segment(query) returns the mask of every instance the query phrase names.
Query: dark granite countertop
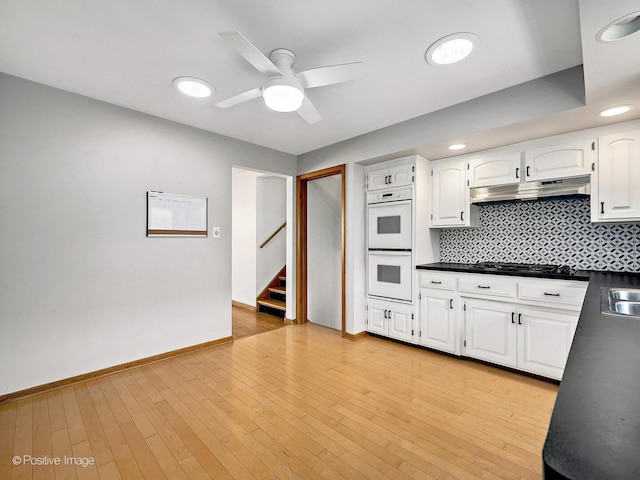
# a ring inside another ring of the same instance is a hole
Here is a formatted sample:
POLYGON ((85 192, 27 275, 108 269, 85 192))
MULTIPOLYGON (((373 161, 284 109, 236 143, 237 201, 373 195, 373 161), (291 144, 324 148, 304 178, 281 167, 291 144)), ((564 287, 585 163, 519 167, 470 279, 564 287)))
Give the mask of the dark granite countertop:
POLYGON ((597 480, 608 479, 640 479, 640 319, 600 314, 601 287, 623 287, 640 288, 640 274, 592 272, 576 332, 556 401, 543 451, 544 475, 547 480, 564 479, 597 480))
POLYGON ((440 262, 427 264, 417 265, 415 269, 422 270, 435 270, 455 272, 483 274, 500 275, 554 279, 572 280, 589 281, 589 271, 579 270, 572 274, 566 274, 560 273, 550 274, 538 272, 524 272, 502 271, 480 271, 473 268, 475 264, 457 263, 444 263, 440 262))

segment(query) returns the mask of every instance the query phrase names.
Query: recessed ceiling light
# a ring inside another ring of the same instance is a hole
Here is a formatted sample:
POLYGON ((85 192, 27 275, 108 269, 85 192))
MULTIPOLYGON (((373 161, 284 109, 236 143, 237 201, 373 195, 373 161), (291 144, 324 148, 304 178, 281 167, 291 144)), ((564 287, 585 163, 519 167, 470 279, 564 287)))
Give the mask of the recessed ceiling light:
POLYGON ((452 144, 451 146, 450 144, 448 148, 451 150, 460 150, 466 148, 466 144, 452 144))
POLYGON ((606 109, 599 114, 600 116, 607 117, 620 115, 626 113, 631 110, 632 107, 628 105, 621 105, 623 106, 618 106, 606 109))
POLYGON ((468 56, 479 42, 479 38, 475 35, 470 33, 462 32, 445 36, 432 44, 427 50, 425 56, 426 61, 433 65, 446 65, 458 62, 468 56))
POLYGON ((202 98, 208 97, 214 93, 216 89, 206 81, 193 77, 182 76, 184 77, 178 77, 173 80, 173 84, 176 89, 182 93, 191 97, 202 98))
POLYGON ((598 32, 596 39, 602 42, 609 42, 621 39, 629 36, 640 31, 640 12, 635 12, 622 17, 611 23, 598 32))

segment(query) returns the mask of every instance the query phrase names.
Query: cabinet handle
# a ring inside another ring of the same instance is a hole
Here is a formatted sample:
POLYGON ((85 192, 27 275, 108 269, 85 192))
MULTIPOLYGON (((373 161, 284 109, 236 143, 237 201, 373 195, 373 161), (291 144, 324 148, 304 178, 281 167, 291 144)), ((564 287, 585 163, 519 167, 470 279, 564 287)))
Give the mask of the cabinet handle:
POLYGON ((511 315, 511 323, 514 324, 515 324, 515 318, 514 320, 515 314, 515 312, 512 312, 511 315))
POLYGON ((387 174, 385 177, 385 184, 388 184, 389 183, 388 179, 389 181, 389 177, 387 174))
POLYGON ((518 325, 522 325, 521 318, 522 314, 520 312, 518 315, 518 325))
POLYGON ((460 214, 461 221, 464 221, 464 211, 461 211, 461 216, 460 214))
POLYGON ((519 179, 519 167, 517 167, 515 171, 515 175, 516 179, 519 179))
POLYGON ((429 283, 433 284, 437 284, 438 285, 442 283, 441 281, 433 281, 433 280, 429 283))
POLYGON ((546 296, 560 297, 560 293, 554 293, 544 292, 543 294, 546 296))
POLYGON ((488 289, 492 288, 490 286, 478 285, 477 288, 484 289, 488 289))
POLYGON ((604 210, 604 202, 600 202, 601 204, 601 212, 599 213, 603 214, 605 213, 604 210))
POLYGON ((453 299, 450 299, 450 309, 453 309, 453 299))
POLYGON ((390 312, 387 310, 385 310, 384 318, 389 318, 388 313, 390 312))
POLYGON ((529 173, 530 166, 527 166, 526 169, 526 176, 529 177, 530 175, 530 171, 529 173))

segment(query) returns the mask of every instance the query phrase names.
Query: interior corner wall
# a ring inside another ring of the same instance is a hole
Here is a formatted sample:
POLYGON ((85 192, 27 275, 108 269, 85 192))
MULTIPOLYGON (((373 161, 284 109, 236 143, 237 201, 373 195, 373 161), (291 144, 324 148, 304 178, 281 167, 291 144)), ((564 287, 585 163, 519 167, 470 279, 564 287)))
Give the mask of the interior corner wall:
POLYGON ((256 279, 256 180, 262 173, 234 168, 232 182, 232 235, 231 239, 232 251, 232 300, 251 306, 256 306, 256 290, 254 282, 247 279, 256 279))
POLYGON ((170 351, 231 336, 231 168, 233 164, 295 176, 297 167, 295 157, 0 73, 0 295, 0 395, 21 390, 170 351), (221 238, 146 238, 146 193, 148 189, 209 198, 208 225, 221 227, 221 238))

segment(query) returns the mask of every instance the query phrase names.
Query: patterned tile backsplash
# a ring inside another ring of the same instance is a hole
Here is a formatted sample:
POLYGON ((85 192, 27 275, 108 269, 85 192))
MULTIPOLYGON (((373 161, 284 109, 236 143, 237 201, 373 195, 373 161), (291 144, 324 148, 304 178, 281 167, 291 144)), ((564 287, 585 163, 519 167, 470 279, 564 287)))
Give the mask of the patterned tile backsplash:
POLYGON ((640 271, 640 224, 590 224, 590 199, 565 199, 497 204, 480 206, 480 228, 441 229, 440 234, 440 262, 469 263, 488 261, 501 262, 565 264, 579 269, 621 271, 640 271))

